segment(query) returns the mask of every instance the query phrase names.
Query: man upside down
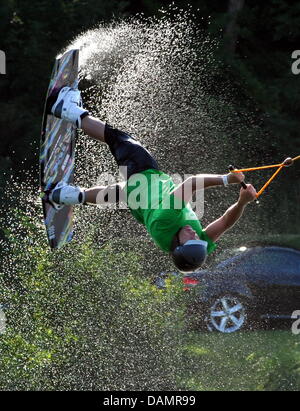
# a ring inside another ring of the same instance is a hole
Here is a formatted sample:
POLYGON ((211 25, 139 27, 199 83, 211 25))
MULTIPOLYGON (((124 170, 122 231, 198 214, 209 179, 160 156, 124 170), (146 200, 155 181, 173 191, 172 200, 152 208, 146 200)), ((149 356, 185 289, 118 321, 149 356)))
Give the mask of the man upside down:
POLYGON ((148 151, 133 137, 89 115, 88 111, 82 108, 80 90, 63 87, 51 109, 51 114, 74 124, 90 137, 108 145, 126 181, 118 184, 106 186, 99 186, 86 189, 68 184, 62 181, 57 184, 48 196, 49 202, 56 208, 66 205, 85 204, 97 204, 111 202, 125 201, 136 220, 144 225, 156 245, 170 254, 177 269, 183 272, 192 272, 200 268, 208 255, 216 248, 215 242, 229 229, 237 222, 244 212, 246 205, 256 199, 256 191, 252 185, 247 184, 245 188, 241 188, 238 200, 219 218, 203 229, 201 223, 192 209, 190 203, 195 192, 200 186, 204 189, 215 186, 226 186, 230 184, 238 184, 244 181, 244 175, 238 172, 222 175, 200 174, 189 177, 183 183, 176 187, 171 177, 160 170, 157 163, 148 151))

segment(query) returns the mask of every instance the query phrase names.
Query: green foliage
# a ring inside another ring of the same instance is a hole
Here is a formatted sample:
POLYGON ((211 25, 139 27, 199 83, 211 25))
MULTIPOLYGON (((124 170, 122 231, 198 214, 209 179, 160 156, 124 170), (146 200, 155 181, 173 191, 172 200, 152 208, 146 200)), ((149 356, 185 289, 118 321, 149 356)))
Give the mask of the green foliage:
MULTIPOLYGON (((297 93, 299 78, 291 72, 291 66, 293 62, 291 56, 292 52, 299 48, 296 40, 299 36, 299 27, 300 23, 299 4, 295 4, 291 7, 287 0, 274 0, 267 4, 253 0, 246 3, 238 18, 239 27, 237 49, 235 55, 228 57, 224 48, 221 53, 224 60, 230 63, 232 74, 235 75, 240 85, 253 100, 260 112, 265 115, 266 125, 271 132, 268 138, 270 145, 276 144, 278 150, 286 149, 296 153, 300 150, 300 141, 298 133, 299 121, 298 113, 300 108, 297 93)), ((220 26, 225 24, 220 17, 220 26)))
POLYGON ((185 370, 182 381, 188 389, 204 391, 208 390, 213 391, 298 391, 300 387, 300 372, 299 339, 289 331, 271 331, 245 332, 233 334, 212 333, 208 334, 190 333, 186 341, 184 362, 185 370))
POLYGON ((61 250, 52 252, 45 247, 45 238, 36 221, 19 212, 17 232, 5 231, 11 245, 10 254, 4 258, 1 279, 1 297, 7 305, 7 326, 5 334, 0 337, 0 389, 35 390, 158 390, 176 389, 175 376, 181 363, 180 351, 183 311, 183 301, 181 283, 172 283, 165 293, 151 285, 149 281, 141 278, 141 260, 136 254, 116 251, 111 244, 101 248, 91 243, 79 244, 75 242, 61 250), (14 283, 8 283, 2 280, 14 265, 14 283))
POLYGON ((264 386, 264 391, 299 391, 300 383, 300 364, 299 363, 295 364, 286 365, 288 364, 274 366, 272 371, 270 373, 267 381, 264 386))

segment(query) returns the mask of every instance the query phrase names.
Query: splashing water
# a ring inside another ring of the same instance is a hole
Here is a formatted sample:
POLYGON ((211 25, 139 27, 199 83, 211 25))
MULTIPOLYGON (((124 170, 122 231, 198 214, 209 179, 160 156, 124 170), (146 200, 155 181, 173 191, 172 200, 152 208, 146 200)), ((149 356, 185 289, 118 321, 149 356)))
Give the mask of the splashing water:
MULTIPOLYGON (((162 19, 148 19, 138 18, 102 26, 79 36, 68 48, 79 48, 82 85, 86 82, 93 84, 83 92, 84 103, 94 115, 135 136, 154 156, 163 171, 173 174, 178 172, 182 179, 185 174, 226 172, 229 157, 234 151, 230 141, 223 136, 229 133, 232 122, 227 90, 218 90, 218 96, 212 93, 211 86, 214 76, 220 68, 214 56, 218 44, 196 28, 191 13, 183 11, 172 17, 167 12, 162 19)), ((117 169, 113 159, 106 147, 81 136, 78 146, 77 165, 77 181, 79 185, 88 186, 108 183, 105 179, 106 173, 117 175, 117 169)), ((102 220, 105 228, 98 231, 100 239, 124 233, 129 236, 140 234, 145 238, 147 233, 141 226, 137 227, 128 212, 106 210, 98 213, 84 209, 80 215, 79 221, 84 221, 84 226, 101 226, 102 220)), ((220 212, 220 198, 217 207, 210 207, 209 220, 220 212)), ((241 143, 237 141, 236 151, 241 143)))
MULTIPOLYGON (((135 389, 174 389, 179 367, 187 367, 182 362, 182 353, 174 348, 176 339, 181 338, 180 331, 175 336, 170 327, 159 328, 164 321, 171 324, 177 321, 176 297, 158 295, 152 290, 146 289, 145 293, 131 285, 132 275, 126 281, 130 269, 147 278, 172 267, 167 257, 152 245, 144 228, 136 223, 128 210, 102 209, 95 207, 77 207, 76 212, 76 228, 74 241, 63 249, 51 254, 47 248, 40 203, 37 197, 37 182, 30 173, 23 181, 13 180, 8 183, 2 208, 2 228, 9 227, 11 244, 1 239, 3 262, 1 281, 2 296, 7 294, 12 314, 7 313, 9 335, 5 341, 8 347, 12 340, 18 343, 16 351, 13 345, 9 362, 12 371, 6 369, 6 387, 18 387, 22 389, 135 389), (92 248, 91 240, 101 245, 111 241, 112 249, 92 248), (23 209, 28 218, 22 225, 16 214, 23 209), (123 289, 130 290, 134 298, 123 295, 123 289), (160 324, 157 329, 151 328, 151 320, 160 324), (137 264, 134 252, 143 257, 137 264), (133 263, 126 260, 131 251, 133 263), (46 368, 48 377, 43 377, 46 368)), ((240 123, 230 104, 230 87, 214 85, 214 76, 218 73, 219 64, 215 57, 217 43, 202 33, 196 26, 190 12, 178 11, 171 16, 167 11, 160 19, 139 17, 100 26, 79 36, 67 48, 80 48, 80 73, 84 104, 92 114, 137 137, 156 158, 162 170, 170 174, 221 173, 243 148, 243 141, 237 138, 233 146, 230 139, 223 137, 248 129, 240 123)), ((76 184, 86 187, 107 183, 111 176, 119 178, 117 168, 107 147, 80 135, 76 147, 76 184)), ((210 221, 220 215, 228 203, 227 197, 221 196, 217 192, 206 196, 210 221)), ((190 375, 188 387, 198 388, 190 375)), ((212 365, 208 362, 202 366, 210 369, 212 365)), ((249 127, 255 134, 255 124, 249 127)), ((227 388, 219 384, 218 389, 227 388)))

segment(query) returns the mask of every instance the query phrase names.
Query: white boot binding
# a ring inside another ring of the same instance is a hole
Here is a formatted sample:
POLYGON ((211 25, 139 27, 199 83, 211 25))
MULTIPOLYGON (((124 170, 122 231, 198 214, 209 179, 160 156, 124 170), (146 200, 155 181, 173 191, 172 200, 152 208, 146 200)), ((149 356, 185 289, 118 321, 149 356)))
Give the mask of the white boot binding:
MULTIPOLYGON (((77 89, 73 89, 69 87, 63 87, 60 91, 58 95, 54 104, 52 105, 51 112, 54 116, 63 119, 77 126, 75 127, 81 128, 81 121, 85 116, 90 115, 88 111, 82 108, 81 92, 77 89)), ((53 102, 53 98, 51 97, 51 98, 53 102)))

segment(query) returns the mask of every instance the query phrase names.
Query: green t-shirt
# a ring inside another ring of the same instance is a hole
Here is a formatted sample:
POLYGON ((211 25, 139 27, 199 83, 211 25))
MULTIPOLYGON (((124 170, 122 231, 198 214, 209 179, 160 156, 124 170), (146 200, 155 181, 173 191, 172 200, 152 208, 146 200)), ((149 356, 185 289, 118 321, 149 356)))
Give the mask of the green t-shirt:
POLYGON ((140 223, 144 224, 147 230, 154 241, 162 250, 169 252, 171 247, 171 243, 174 236, 180 228, 189 225, 194 229, 200 238, 208 243, 208 253, 211 253, 216 248, 216 244, 211 240, 203 230, 199 220, 189 204, 170 194, 176 186, 170 176, 160 171, 152 169, 149 169, 140 173, 132 175, 129 179, 126 186, 127 196, 127 202, 132 214, 140 223))

